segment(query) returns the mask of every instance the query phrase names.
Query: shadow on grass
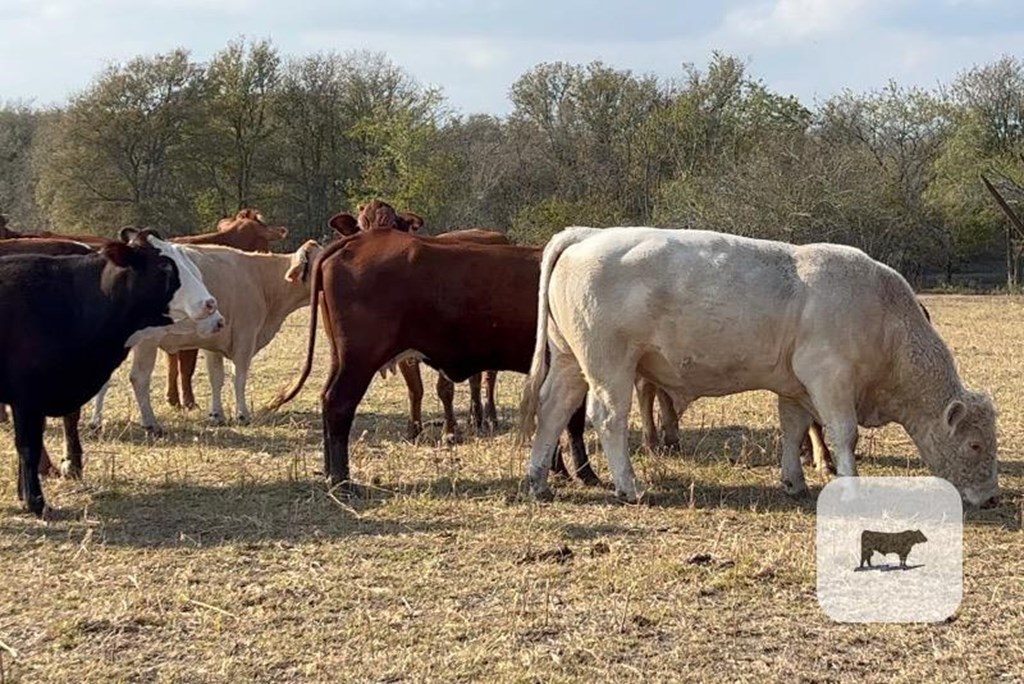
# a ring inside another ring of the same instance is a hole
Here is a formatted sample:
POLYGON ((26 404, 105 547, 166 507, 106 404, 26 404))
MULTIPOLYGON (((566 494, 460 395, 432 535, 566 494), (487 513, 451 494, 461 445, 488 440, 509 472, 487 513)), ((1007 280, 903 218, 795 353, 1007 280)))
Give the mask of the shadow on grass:
MULTIPOLYGON (((712 427, 679 429, 679 443, 671 446, 658 445, 655 449, 657 454, 685 458, 695 454, 699 458, 718 458, 724 455, 731 460, 743 457, 745 447, 749 452, 751 448, 777 459, 780 432, 773 428, 756 428, 740 425, 723 425, 712 427)), ((641 449, 643 445, 642 431, 631 429, 629 437, 630 447, 634 450, 641 449)))
POLYGON ((142 492, 103 491, 96 494, 83 526, 75 525, 82 517, 81 510, 63 509, 48 513, 49 524, 44 526, 12 502, 0 519, 0 535, 19 535, 28 532, 35 538, 43 536, 58 542, 84 534, 91 527, 95 537, 108 545, 144 548, 183 548, 242 543, 297 542, 305 540, 441 532, 452 528, 450 524, 437 521, 405 521, 377 519, 367 514, 387 499, 383 497, 347 500, 340 496, 333 498, 321 483, 310 481, 225 486, 179 485, 157 486, 142 492))

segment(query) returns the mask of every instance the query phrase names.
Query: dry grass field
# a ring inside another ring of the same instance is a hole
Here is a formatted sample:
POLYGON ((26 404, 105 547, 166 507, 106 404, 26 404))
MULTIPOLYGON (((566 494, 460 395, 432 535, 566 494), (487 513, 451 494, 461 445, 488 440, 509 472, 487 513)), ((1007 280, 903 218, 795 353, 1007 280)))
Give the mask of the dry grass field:
MULTIPOLYGON (((609 492, 557 480, 554 504, 533 504, 520 493, 527 450, 514 445, 510 432, 522 376, 500 376, 504 433, 447 447, 437 445, 437 424, 416 444, 404 442, 405 394, 400 377, 374 381, 353 432, 353 475, 372 490, 360 501, 340 501, 328 494, 321 480, 318 390, 325 371, 323 338, 313 378, 296 401, 260 425, 210 427, 203 412, 177 413, 164 405, 162 367, 153 394, 168 435, 152 441, 137 425, 125 369, 116 373, 104 433, 86 437, 86 476, 84 482, 44 482, 55 516, 44 523, 22 513, 16 505, 11 427, 1 426, 0 518, 0 682, 243 682, 486 680, 513 681, 625 680, 810 681, 1024 681, 1024 534, 1020 531, 1024 469, 1024 298, 933 296, 923 298, 970 386, 990 390, 999 408, 1002 502, 998 509, 968 513, 965 523, 965 595, 956 617, 936 625, 847 625, 830 622, 815 602, 814 503, 789 500, 777 485, 779 449, 773 399, 762 392, 696 403, 682 420, 683 448, 676 453, 645 454, 634 422, 635 464, 651 496, 643 506, 616 505, 609 492), (696 554, 710 554, 708 563, 689 562, 696 554)), ((300 311, 256 361, 250 396, 259 407, 300 367, 307 315, 300 311)), ((864 475, 926 473, 901 428, 861 432, 860 461, 864 475)), ((598 474, 607 480, 606 462, 588 432, 598 474)), ((60 452, 59 421, 51 421, 47 443, 60 452)), ((424 410, 437 419, 441 407, 430 392, 424 410)), ((201 404, 209 395, 202 369, 196 380, 201 404)), ((464 422, 468 395, 461 385, 456 396, 464 422)), ((809 474, 815 492, 824 481, 809 474)))

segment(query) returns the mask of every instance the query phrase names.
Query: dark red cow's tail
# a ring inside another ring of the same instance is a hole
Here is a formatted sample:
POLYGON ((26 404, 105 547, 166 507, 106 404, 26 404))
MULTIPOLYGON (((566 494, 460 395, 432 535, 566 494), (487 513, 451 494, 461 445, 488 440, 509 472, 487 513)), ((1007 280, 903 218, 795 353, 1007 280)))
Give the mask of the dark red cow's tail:
POLYGON ((275 399, 261 411, 261 415, 274 412, 284 404, 292 400, 301 390, 311 371, 315 347, 319 306, 319 296, 322 289, 322 263, 336 242, 320 253, 314 262, 311 269, 310 300, 310 317, 306 357, 303 368, 299 376, 289 388, 280 391, 275 399))

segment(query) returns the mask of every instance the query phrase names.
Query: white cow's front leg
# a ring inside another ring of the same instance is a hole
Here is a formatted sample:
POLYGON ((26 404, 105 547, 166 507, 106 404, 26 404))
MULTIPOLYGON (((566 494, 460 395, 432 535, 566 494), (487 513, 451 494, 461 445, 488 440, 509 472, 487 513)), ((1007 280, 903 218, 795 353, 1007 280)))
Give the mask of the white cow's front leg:
POLYGON ((632 402, 633 386, 633 372, 631 368, 630 373, 593 386, 589 398, 588 414, 597 432, 608 461, 614 483, 617 497, 627 502, 634 503, 638 501, 638 487, 628 451, 628 418, 632 402))
POLYGON ((109 388, 110 380, 108 379, 103 385, 93 400, 93 406, 91 416, 87 426, 92 430, 98 430, 102 427, 103 421, 103 408, 106 394, 109 388))
POLYGON ((830 373, 826 371, 819 374, 819 380, 806 383, 815 411, 819 415, 827 437, 833 448, 837 475, 841 478, 850 478, 840 484, 843 488, 843 499, 848 500, 856 495, 856 480, 857 470, 855 458, 855 451, 858 440, 858 425, 856 411, 849 389, 853 385, 844 373, 830 373))
POLYGON ((800 449, 804 437, 814 418, 797 402, 786 397, 778 396, 778 403, 779 418, 782 435, 781 479, 784 491, 791 496, 803 496, 808 491, 800 457, 800 449))
POLYGON ((233 359, 235 371, 234 384, 237 418, 240 423, 246 424, 250 422, 251 416, 246 396, 246 388, 248 372, 251 361, 251 355, 245 355, 244 357, 233 359))
POLYGON ((223 357, 219 352, 204 350, 203 353, 207 368, 208 376, 211 387, 211 405, 209 415, 210 419, 217 425, 223 425, 225 421, 222 400, 222 394, 224 379, 224 366, 223 357))
POLYGON ((150 387, 152 374, 156 361, 158 349, 156 344, 143 342, 135 346, 132 352, 133 356, 130 378, 140 413, 142 427, 153 434, 162 434, 162 429, 157 421, 151 405, 150 387))

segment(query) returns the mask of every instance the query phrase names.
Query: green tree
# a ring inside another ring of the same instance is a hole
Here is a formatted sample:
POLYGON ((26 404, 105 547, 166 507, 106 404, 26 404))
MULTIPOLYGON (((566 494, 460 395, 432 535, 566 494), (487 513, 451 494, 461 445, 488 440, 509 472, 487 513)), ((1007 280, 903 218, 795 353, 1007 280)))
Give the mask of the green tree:
POLYGON ((110 233, 125 224, 144 224, 167 228, 173 231, 190 230, 196 221, 191 202, 192 181, 185 142, 200 121, 198 116, 205 86, 204 70, 190 59, 187 51, 179 50, 148 58, 140 57, 105 70, 85 92, 73 98, 67 110, 48 131, 36 157, 39 167, 38 199, 55 227, 110 233))
POLYGON ((0 212, 6 216, 12 226, 31 231, 48 227, 35 202, 36 178, 32 164, 32 151, 44 122, 52 115, 37 111, 24 104, 12 103, 0 107, 0 212))
POLYGON ((216 198, 212 206, 201 212, 204 225, 244 207, 257 204, 257 198, 266 195, 257 188, 270 180, 269 166, 274 164, 270 143, 279 123, 271 116, 280 78, 280 57, 270 41, 264 40, 250 44, 240 41, 233 41, 213 58, 207 69, 208 86, 202 127, 193 141, 192 158, 207 172, 205 177, 209 187, 204 196, 216 198))

